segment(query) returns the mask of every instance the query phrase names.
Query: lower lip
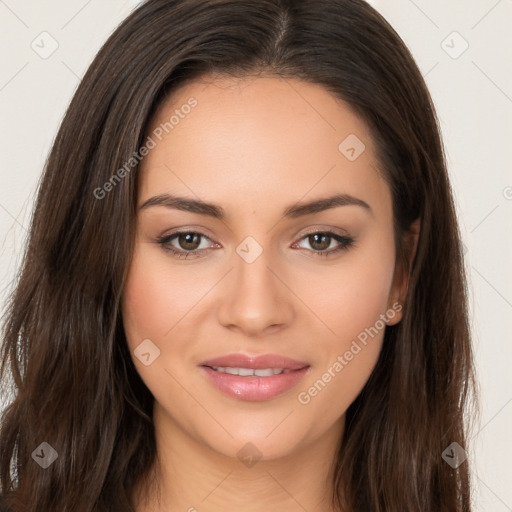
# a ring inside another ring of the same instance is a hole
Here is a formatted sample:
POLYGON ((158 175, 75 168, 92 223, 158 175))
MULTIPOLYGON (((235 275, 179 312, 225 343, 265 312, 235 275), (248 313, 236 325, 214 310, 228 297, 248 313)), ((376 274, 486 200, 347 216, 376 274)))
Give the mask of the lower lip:
POLYGON ((310 368, 309 366, 302 369, 267 377, 260 377, 256 376, 244 377, 216 371, 208 367, 202 366, 201 368, 211 383, 215 385, 219 390, 228 395, 242 400, 251 401, 260 401, 269 400, 277 396, 286 391, 295 385, 303 378, 310 368))

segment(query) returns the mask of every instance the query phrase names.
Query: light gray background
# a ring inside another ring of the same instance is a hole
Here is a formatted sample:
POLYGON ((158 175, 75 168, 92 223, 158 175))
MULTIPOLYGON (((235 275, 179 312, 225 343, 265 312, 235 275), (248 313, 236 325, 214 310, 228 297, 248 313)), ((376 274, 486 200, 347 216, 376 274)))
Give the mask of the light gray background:
MULTIPOLYGON (((374 0, 370 3, 378 9, 397 31, 411 50, 425 77, 438 111, 465 244, 471 296, 475 352, 482 399, 482 418, 466 452, 474 467, 475 510, 489 512, 512 511, 511 460, 512 393, 510 365, 512 361, 512 266, 511 222, 512 204, 512 176, 510 172, 512 139, 512 63, 511 54, 512 0, 447 1, 437 0, 374 0)), ((123 0, 47 0, 0 0, 0 43, 1 47, 0 86, 0 303, 2 310, 16 274, 39 179, 46 156, 65 110, 83 74, 103 42, 117 25, 139 2, 123 0), (44 55, 53 45, 59 45, 51 55, 44 55)))

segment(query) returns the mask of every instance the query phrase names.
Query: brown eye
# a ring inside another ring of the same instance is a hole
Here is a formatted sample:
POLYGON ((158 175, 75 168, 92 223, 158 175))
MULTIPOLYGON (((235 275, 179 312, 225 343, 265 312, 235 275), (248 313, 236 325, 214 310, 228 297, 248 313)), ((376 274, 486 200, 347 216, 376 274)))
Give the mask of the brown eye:
POLYGON ((323 251, 329 248, 332 238, 324 233, 316 233, 308 236, 308 240, 312 248, 319 251, 323 251))
POLYGON ((190 256, 197 256, 208 250, 211 246, 211 240, 203 234, 199 232, 183 231, 167 235, 157 240, 157 243, 167 252, 172 253, 181 258, 186 258, 190 256), (205 240, 210 243, 200 248, 202 241, 205 240))
POLYGON ((196 250, 200 244, 201 239, 201 235, 197 233, 180 233, 177 238, 178 243, 180 247, 185 250, 196 250))
POLYGON ((297 243, 299 248, 311 250, 315 256, 328 256, 347 249, 354 243, 354 239, 349 237, 330 232, 317 231, 315 232, 306 234, 301 240, 307 242, 311 249, 301 246, 297 243), (334 247, 331 246, 334 241, 334 247))

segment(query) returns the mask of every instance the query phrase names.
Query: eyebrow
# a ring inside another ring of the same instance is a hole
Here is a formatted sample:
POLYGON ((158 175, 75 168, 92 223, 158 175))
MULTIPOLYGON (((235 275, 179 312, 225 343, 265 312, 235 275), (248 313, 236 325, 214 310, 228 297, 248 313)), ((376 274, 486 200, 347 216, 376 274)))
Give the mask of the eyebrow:
MULTIPOLYGON (((227 217, 225 210, 219 205, 194 199, 168 194, 160 194, 147 199, 140 207, 140 211, 155 206, 161 206, 212 217, 216 219, 223 220, 227 217)), ((296 218, 317 213, 340 206, 358 206, 373 214, 370 206, 364 201, 348 194, 336 194, 332 196, 304 203, 294 204, 284 209, 283 216, 286 218, 296 218)))

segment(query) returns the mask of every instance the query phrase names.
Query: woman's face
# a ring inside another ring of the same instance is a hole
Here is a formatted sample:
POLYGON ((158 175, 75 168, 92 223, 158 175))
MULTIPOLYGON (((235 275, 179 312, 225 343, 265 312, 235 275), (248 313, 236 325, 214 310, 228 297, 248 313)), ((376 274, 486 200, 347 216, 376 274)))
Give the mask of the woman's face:
POLYGON ((365 385, 379 357, 385 325, 399 322, 402 308, 396 303, 402 290, 396 271, 391 191, 377 170, 374 148, 367 126, 342 103, 320 86, 281 78, 217 79, 210 82, 196 82, 180 88, 157 112, 150 127, 140 171, 135 250, 123 296, 123 321, 134 364, 155 399, 155 412, 163 428, 177 428, 201 445, 235 458, 243 447, 268 460, 292 453, 327 435, 341 435, 346 411, 365 385), (237 375, 233 368, 275 368, 277 375, 237 375), (228 371, 208 369, 203 363, 238 353, 249 359, 221 361, 211 365, 228 371), (250 357, 269 354, 270 359, 258 365, 250 357), (321 203, 337 194, 338 201, 321 203), (282 356, 300 364, 279 360, 282 356), (189 203, 166 196, 185 198, 189 203))

